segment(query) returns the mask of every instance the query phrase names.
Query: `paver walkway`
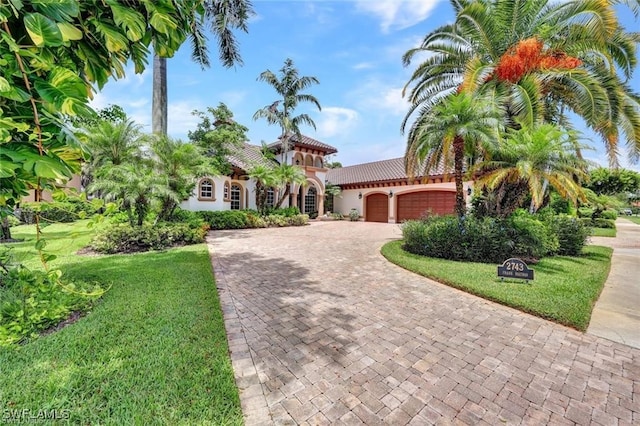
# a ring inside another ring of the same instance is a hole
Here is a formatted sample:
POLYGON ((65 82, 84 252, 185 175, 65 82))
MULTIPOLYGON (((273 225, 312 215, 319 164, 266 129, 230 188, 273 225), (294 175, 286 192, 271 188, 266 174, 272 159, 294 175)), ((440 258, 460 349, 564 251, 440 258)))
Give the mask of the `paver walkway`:
POLYGON ((215 232, 210 234, 209 241, 230 344, 231 355, 247 424, 392 424, 597 424, 610 425, 640 424, 640 350, 602 338, 578 332, 444 286, 404 270, 386 261, 378 252, 384 242, 400 237, 399 226, 373 223, 319 222, 306 227, 215 232))
POLYGON ((618 218, 616 222, 617 234, 615 238, 601 237, 592 237, 590 243, 614 248, 611 270, 602 292, 594 308, 587 332, 638 348, 640 348, 640 226, 624 218, 618 218))

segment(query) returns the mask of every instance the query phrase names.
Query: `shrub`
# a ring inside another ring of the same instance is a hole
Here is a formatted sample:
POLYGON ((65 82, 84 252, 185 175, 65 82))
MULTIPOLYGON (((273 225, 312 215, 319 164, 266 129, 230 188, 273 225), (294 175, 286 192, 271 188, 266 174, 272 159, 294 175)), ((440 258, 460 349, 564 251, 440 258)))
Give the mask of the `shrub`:
POLYGON ((85 217, 86 216, 95 213, 96 207, 89 202, 77 199, 69 199, 65 201, 39 202, 22 203, 20 209, 20 220, 27 224, 31 224, 35 223, 35 213, 40 211, 40 219, 47 222, 69 223, 85 217))
POLYGON ((240 210, 229 210, 225 211, 200 211, 196 213, 203 218, 203 220, 209 224, 211 229, 217 230, 228 229, 242 229, 250 227, 250 220, 246 211, 240 210))
POLYGON ((92 248, 98 252, 111 254, 116 253, 127 253, 154 250, 160 250, 175 246, 184 245, 195 244, 203 242, 206 232, 206 228, 192 228, 185 224, 164 223, 154 226, 146 224, 140 227, 131 227, 127 225, 113 225, 98 232, 91 242, 92 248))
POLYGON ((331 217, 335 220, 344 220, 344 216, 340 213, 337 213, 335 212, 331 214, 331 217))
POLYGON ((310 212, 308 216, 309 216, 310 219, 316 219, 318 216, 318 211, 312 211, 314 212, 310 212))
POLYGON ((558 251, 560 246, 559 238, 553 230, 542 221, 527 213, 519 212, 506 219, 487 217, 478 218, 471 216, 460 219, 454 216, 432 216, 419 221, 408 221, 403 224, 404 249, 412 253, 433 257, 455 260, 490 263, 501 263, 509 257, 519 257, 529 262, 535 261, 541 257, 558 251))
POLYGON ((585 245, 590 234, 589 226, 585 226, 584 221, 576 218, 565 215, 552 215, 544 219, 549 227, 557 236, 559 245, 556 254, 563 255, 575 256, 581 253, 585 245))
POLYGON ((309 220, 309 216, 305 214, 299 214, 287 218, 288 220, 288 224, 291 226, 303 226, 308 224, 309 220))
POLYGON ((349 217, 350 221, 359 221, 360 216, 358 210, 354 208, 350 210, 349 217))
POLYGON ((614 220, 614 222, 618 215, 617 212, 614 210, 606 210, 601 213, 600 217, 604 219, 614 220))
POLYGON ((48 272, 28 269, 22 265, 14 263, 8 251, 3 251, 0 255, 0 262, 3 266, 0 270, 0 299, 2 303, 0 307, 0 346, 5 346, 36 336, 37 332, 50 327, 69 317, 72 312, 87 309, 91 303, 103 294, 103 290, 97 285, 80 281, 62 283, 55 272, 48 272))
POLYGON ((580 207, 577 209, 578 217, 583 218, 591 218, 594 212, 594 209, 586 207, 580 207))
POLYGON ((616 228, 614 220, 604 218, 600 217, 602 218, 596 218, 592 220, 592 226, 598 228, 605 228, 614 229, 616 228))

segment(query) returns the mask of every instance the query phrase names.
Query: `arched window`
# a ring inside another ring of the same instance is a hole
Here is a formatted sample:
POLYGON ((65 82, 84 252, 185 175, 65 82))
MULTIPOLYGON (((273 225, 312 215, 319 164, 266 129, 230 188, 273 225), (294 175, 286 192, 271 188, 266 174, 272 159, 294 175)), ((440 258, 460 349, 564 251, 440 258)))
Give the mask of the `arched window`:
POLYGON ((223 195, 224 201, 230 201, 230 185, 228 181, 227 180, 224 184, 224 193, 223 195))
POLYGON ((324 167, 323 166, 323 161, 321 157, 319 155, 315 160, 315 167, 320 168, 324 167))
POLYGON ((317 195, 317 191, 315 187, 311 186, 308 190, 305 196, 304 203, 304 213, 307 214, 317 211, 316 204, 317 195))
POLYGON ((213 181, 210 179, 205 178, 200 181, 198 191, 198 199, 206 201, 214 201, 215 191, 215 187, 213 181))
POLYGON ((240 210, 242 207, 242 190, 241 185, 233 183, 230 188, 230 203, 231 201, 230 208, 232 210, 240 210))
POLYGON ((313 166, 313 158, 311 154, 307 154, 305 158, 305 161, 304 165, 307 166, 313 166))

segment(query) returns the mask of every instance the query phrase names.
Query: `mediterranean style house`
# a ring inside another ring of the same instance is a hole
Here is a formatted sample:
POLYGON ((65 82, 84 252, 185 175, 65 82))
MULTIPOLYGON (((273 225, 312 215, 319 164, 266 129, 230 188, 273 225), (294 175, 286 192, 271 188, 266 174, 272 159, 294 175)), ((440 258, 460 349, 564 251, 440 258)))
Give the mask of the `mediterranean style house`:
MULTIPOLYGON (((399 223, 405 220, 418 218, 426 213, 441 214, 453 214, 455 202, 455 186, 452 176, 445 176, 443 170, 436 170, 430 175, 410 179, 405 172, 404 159, 398 158, 333 169, 325 167, 325 156, 336 153, 336 148, 307 136, 292 138, 287 152, 282 156, 280 141, 268 146, 280 160, 301 168, 307 179, 307 185, 294 186, 288 199, 282 206, 296 206, 304 213, 311 214, 319 212, 322 216, 325 212, 325 188, 329 184, 341 187, 341 194, 332 199, 333 211, 347 216, 354 208, 366 221, 390 223, 399 223)), ((181 207, 190 210, 236 210, 248 208, 256 208, 255 183, 247 174, 252 167, 265 161, 258 146, 245 144, 242 151, 229 158, 233 172, 227 176, 206 176, 198 181, 195 194, 182 203, 181 207)), ((267 203, 272 205, 278 196, 275 190, 269 190, 267 203)), ((465 195, 471 195, 471 182, 465 182, 465 195)))

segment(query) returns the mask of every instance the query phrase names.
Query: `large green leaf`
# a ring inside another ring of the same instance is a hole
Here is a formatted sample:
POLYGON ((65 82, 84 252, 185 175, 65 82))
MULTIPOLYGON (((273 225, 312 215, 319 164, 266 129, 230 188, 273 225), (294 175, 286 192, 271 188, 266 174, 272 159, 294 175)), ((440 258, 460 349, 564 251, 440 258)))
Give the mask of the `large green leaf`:
POLYGON ((108 3, 113 13, 114 22, 119 26, 125 29, 128 38, 132 41, 139 41, 144 35, 146 30, 145 19, 143 15, 134 10, 122 6, 114 1, 109 1, 108 3))
POLYGON ((129 44, 129 40, 126 36, 122 34, 118 28, 99 21, 94 19, 92 22, 95 26, 96 29, 104 38, 105 45, 108 51, 113 52, 117 52, 122 51, 128 49, 129 44))
POLYGON ((65 21, 70 21, 79 15, 80 11, 78 0, 29 0, 34 9, 42 13, 46 16, 58 22, 65 21))
POLYGON ((10 84, 4 77, 0 76, 0 94, 6 93, 7 92, 11 90, 11 86, 10 84))
POLYGON ((83 32, 71 24, 64 22, 56 24, 58 27, 62 35, 64 41, 79 40, 83 38, 83 32))
POLYGON ((39 13, 33 13, 25 15, 24 19, 24 24, 29 35, 34 44, 39 47, 48 46, 60 46, 63 42, 62 34, 55 22, 39 13))
POLYGON ((74 115, 77 111, 74 106, 77 102, 86 103, 88 95, 87 87, 79 76, 66 68, 61 67, 57 67, 50 73, 48 81, 40 80, 36 80, 34 86, 40 97, 58 112, 74 115))

